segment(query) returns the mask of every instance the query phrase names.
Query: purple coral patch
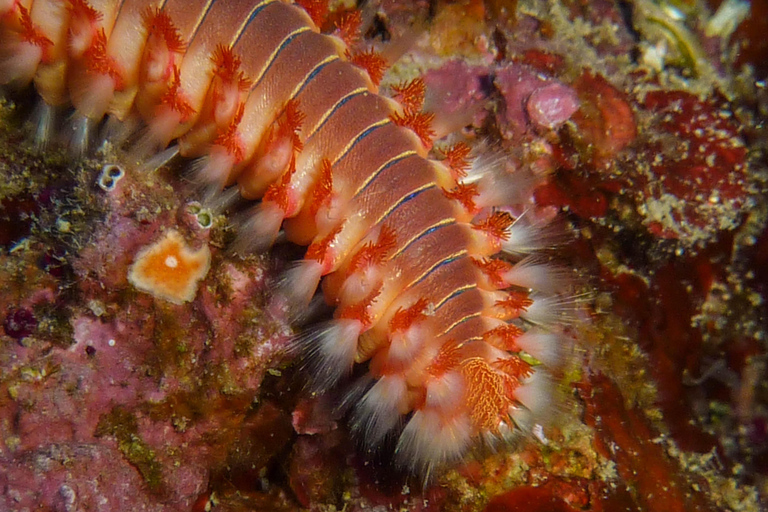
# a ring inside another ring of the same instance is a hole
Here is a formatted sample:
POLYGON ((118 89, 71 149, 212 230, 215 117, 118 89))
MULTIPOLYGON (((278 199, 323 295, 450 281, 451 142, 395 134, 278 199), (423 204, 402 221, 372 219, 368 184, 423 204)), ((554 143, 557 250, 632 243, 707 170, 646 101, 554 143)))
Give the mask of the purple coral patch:
POLYGON ((9 310, 3 322, 3 326, 5 334, 14 339, 19 341, 31 335, 37 329, 37 321, 32 311, 25 308, 17 308, 9 310))

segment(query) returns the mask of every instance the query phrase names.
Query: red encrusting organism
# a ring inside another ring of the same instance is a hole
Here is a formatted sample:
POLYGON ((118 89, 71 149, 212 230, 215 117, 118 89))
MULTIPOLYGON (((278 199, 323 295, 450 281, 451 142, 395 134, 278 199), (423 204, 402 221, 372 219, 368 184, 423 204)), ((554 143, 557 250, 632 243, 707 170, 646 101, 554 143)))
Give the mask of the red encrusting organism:
POLYGON ((261 199, 240 231, 241 247, 269 248, 282 226, 290 241, 309 246, 304 258, 288 272, 283 291, 292 308, 304 307, 321 283, 327 302, 337 307, 334 319, 301 337, 311 353, 316 388, 329 389, 356 364, 369 362, 367 377, 354 407, 353 427, 373 447, 389 435, 398 435, 397 458, 402 465, 423 475, 461 456, 477 440, 510 437, 517 428, 530 429, 547 409, 551 392, 543 365, 557 363, 558 316, 564 312, 556 284, 566 282, 561 272, 542 261, 522 256, 546 247, 552 239, 537 234, 541 224, 525 206, 509 204, 522 194, 511 185, 531 182, 511 177, 504 166, 472 164, 467 143, 435 144, 436 159, 427 158, 435 143, 431 112, 422 112, 425 88, 421 79, 389 87, 396 100, 378 94, 386 62, 370 48, 359 48, 360 13, 346 14, 329 36, 320 32, 328 11, 323 1, 224 0, 20 0, 0 17, 2 39, 13 43, 2 61, 2 82, 20 85, 33 82, 49 112, 65 103, 74 106, 74 147, 86 148, 90 129, 105 116, 117 121, 140 120, 145 124, 138 153, 162 149, 175 140, 180 155, 193 158, 197 177, 213 194, 235 185, 247 199, 261 199))

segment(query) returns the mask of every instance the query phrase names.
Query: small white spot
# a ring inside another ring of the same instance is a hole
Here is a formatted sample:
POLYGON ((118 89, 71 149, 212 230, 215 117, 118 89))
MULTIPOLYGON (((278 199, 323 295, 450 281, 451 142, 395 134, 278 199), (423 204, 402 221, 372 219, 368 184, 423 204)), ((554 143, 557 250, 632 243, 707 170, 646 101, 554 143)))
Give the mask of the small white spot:
POLYGON ((170 255, 166 257, 165 262, 164 262, 167 267, 172 268, 177 268, 179 263, 177 258, 172 255, 170 255))
POLYGON ((110 339, 108 340, 108 344, 110 347, 114 347, 116 345, 116 341, 114 339, 110 339))

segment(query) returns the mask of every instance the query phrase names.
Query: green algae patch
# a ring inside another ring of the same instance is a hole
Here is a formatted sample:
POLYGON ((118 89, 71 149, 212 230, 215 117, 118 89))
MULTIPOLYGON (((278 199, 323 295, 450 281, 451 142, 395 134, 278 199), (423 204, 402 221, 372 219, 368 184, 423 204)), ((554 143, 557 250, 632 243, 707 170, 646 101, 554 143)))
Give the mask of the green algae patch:
POLYGON ((101 417, 96 429, 95 437, 112 436, 117 440, 119 449, 130 463, 138 470, 151 492, 159 494, 163 491, 164 485, 160 463, 156 459, 155 451, 141 439, 137 433, 138 427, 134 415, 120 407, 116 407, 108 414, 101 417))

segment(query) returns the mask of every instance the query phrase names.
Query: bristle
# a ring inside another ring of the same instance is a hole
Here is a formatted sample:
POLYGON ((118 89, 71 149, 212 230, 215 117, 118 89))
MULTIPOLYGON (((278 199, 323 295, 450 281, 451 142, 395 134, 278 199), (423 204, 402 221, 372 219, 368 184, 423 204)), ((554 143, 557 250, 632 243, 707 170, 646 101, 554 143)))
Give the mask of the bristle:
POLYGON ((405 380, 402 375, 386 375, 379 378, 377 382, 372 386, 357 405, 352 418, 353 430, 363 434, 363 438, 367 446, 374 447, 378 445, 384 437, 396 427, 401 421, 400 408, 406 399, 407 387, 405 380))
MULTIPOLYGON (((468 152, 459 146, 458 152, 454 158, 464 157, 466 163, 462 166, 463 172, 462 182, 467 183, 474 183, 478 182, 489 175, 497 175, 508 172, 508 157, 501 152, 491 147, 484 143, 482 143, 472 151, 468 152), (471 158, 468 156, 471 152, 471 158)), ((447 163, 451 164, 451 159, 447 163)), ((446 159, 450 156, 449 152, 446 159)), ((442 163, 446 163, 444 159, 442 163)))
POLYGON ((318 391, 327 390, 333 387, 342 377, 350 372, 354 363, 358 340, 362 327, 359 321, 348 319, 330 321, 329 322, 308 330, 296 340, 300 347, 305 347, 307 354, 307 362, 312 380, 311 386, 313 390, 318 391))
POLYGON ((563 355, 568 347, 568 341, 565 336, 556 332, 551 332, 538 328, 533 328, 516 338, 515 342, 518 348, 523 350, 550 368, 554 368, 558 366, 562 363, 563 355))
POLYGON ((234 244, 234 251, 239 254, 247 254, 255 252, 265 251, 272 246, 277 236, 284 218, 284 212, 273 203, 266 203, 262 203, 254 207, 248 212, 240 223, 237 238, 234 244))
POLYGON ((206 197, 204 202, 203 207, 211 212, 211 214, 215 216, 224 214, 226 211, 231 209, 242 198, 237 187, 228 187, 224 189, 206 197))
POLYGON ((168 146, 171 141, 172 133, 181 121, 181 115, 177 112, 169 108, 162 108, 148 124, 138 137, 136 142, 129 148, 128 152, 132 157, 140 161, 150 157, 150 156, 168 146))
POLYGON ((91 140, 93 129, 95 122, 89 118, 75 113, 68 123, 67 135, 68 141, 68 147, 71 154, 78 159, 84 157, 88 152, 91 144, 91 140))
POLYGON ((506 238, 503 242, 501 247, 503 251, 510 254, 519 255, 529 254, 554 247, 562 243, 563 236, 563 232, 548 220, 536 218, 532 212, 528 210, 515 219, 514 223, 506 229, 507 234, 506 238))
POLYGON ((516 171, 501 167, 480 168, 477 173, 473 173, 472 178, 479 178, 474 182, 478 188, 478 204, 483 208, 513 204, 524 204, 528 203, 534 188, 538 183, 538 178, 529 172, 520 170, 516 171))
POLYGON ((107 143, 115 147, 122 147, 127 145, 128 141, 135 136, 142 124, 141 119, 136 115, 128 115, 125 119, 121 120, 114 115, 107 115, 106 122, 102 123, 103 127, 100 131, 99 137, 101 141, 101 145, 107 143))
POLYGON ((36 105, 31 117, 32 133, 34 144, 36 151, 44 151, 50 142, 55 122, 55 108, 49 105, 44 100, 39 100, 36 105))
POLYGON ((146 160, 140 160, 142 163, 137 168, 137 172, 141 173, 144 172, 154 172, 167 164, 179 154, 179 145, 173 145, 158 153, 156 153, 150 158, 146 160))
POLYGON ((541 292, 545 294, 552 294, 565 292, 571 287, 573 279, 573 274, 565 268, 543 262, 541 257, 533 255, 525 258, 503 273, 503 278, 506 283, 517 286, 527 288, 541 292))
POLYGON ((230 172, 234 163, 234 157, 221 147, 217 146, 212 149, 209 155, 205 156, 194 161, 190 164, 189 169, 190 181, 199 189, 205 203, 214 202, 216 198, 224 188, 229 178, 230 172))
POLYGON ((553 383, 550 376, 543 370, 537 369, 532 375, 522 381, 521 385, 514 391, 515 399, 521 403, 533 416, 538 421, 544 421, 553 408, 553 383))
POLYGON ((292 265, 283 275, 278 286, 278 295, 284 298, 291 310, 296 309, 306 308, 317 289, 322 273, 322 266, 317 261, 311 260, 300 260, 292 265))
POLYGON ((429 480, 434 469, 459 459, 471 445, 473 432, 472 423, 468 416, 462 414, 446 418, 434 410, 426 409, 416 411, 408 422, 401 435, 396 450, 396 455, 399 464, 413 472, 423 475, 425 482, 429 480))
POLYGON ((574 323, 578 317, 578 312, 582 309, 581 305, 586 298, 582 296, 546 295, 538 293, 534 293, 530 295, 532 302, 520 315, 526 321, 534 324, 547 327, 565 324, 566 325, 574 323))

